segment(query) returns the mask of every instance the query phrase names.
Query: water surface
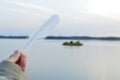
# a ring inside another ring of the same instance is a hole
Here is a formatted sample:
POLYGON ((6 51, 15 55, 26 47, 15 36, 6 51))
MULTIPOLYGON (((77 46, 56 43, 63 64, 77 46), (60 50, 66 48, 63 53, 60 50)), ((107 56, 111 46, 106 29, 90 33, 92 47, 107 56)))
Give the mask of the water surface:
MULTIPOLYGON (((114 80, 120 80, 120 42, 118 41, 84 41, 80 41, 85 45, 81 47, 68 47, 62 46, 63 40, 59 41, 60 40, 36 40, 36 42, 30 47, 26 50, 26 55, 28 56, 27 73, 26 71, 28 80, 114 80)), ((11 54, 15 49, 20 48, 18 49, 23 49, 27 41, 28 40, 14 40, 4 39, 0 39, 0 54, 1 52, 0 60, 4 59, 5 58, 11 54)))

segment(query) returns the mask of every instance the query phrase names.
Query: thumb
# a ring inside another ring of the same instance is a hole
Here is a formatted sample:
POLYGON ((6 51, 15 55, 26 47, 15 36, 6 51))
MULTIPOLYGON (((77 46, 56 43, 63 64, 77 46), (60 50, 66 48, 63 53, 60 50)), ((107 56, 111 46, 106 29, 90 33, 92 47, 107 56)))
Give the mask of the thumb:
POLYGON ((7 60, 11 62, 16 63, 20 57, 20 51, 16 50, 7 60))

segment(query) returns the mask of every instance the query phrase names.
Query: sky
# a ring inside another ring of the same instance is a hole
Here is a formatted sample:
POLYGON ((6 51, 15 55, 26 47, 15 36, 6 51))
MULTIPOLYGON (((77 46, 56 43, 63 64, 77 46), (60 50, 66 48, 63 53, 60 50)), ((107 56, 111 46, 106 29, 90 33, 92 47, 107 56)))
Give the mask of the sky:
POLYGON ((51 31, 50 32, 49 35, 54 35, 61 36, 59 35, 70 36, 120 36, 120 4, 119 6, 120 1, 118 0, 0 0, 0 35, 29 35, 36 31, 37 29, 41 28, 44 23, 50 18, 54 15, 58 15, 60 20, 58 25, 53 29, 48 30, 50 31, 44 31, 47 32, 51 31))

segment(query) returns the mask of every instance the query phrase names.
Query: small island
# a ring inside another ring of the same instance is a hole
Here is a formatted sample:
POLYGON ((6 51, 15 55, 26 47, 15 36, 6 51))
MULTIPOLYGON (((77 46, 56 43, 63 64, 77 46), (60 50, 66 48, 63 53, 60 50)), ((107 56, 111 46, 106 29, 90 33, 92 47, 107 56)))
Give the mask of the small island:
POLYGON ((71 41, 69 42, 64 42, 63 45, 66 46, 83 46, 83 44, 81 42, 77 41, 75 42, 71 41))

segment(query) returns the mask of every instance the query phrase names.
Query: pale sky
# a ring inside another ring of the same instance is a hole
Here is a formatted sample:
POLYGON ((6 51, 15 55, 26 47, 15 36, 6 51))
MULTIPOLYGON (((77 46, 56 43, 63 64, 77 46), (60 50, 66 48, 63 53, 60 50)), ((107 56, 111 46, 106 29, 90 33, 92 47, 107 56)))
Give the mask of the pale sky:
POLYGON ((60 22, 56 28, 52 29, 52 33, 50 35, 56 34, 57 35, 68 35, 89 36, 120 36, 120 4, 119 6, 120 1, 118 0, 0 0, 0 35, 19 35, 30 34, 40 27, 41 27, 43 23, 53 15, 56 14, 58 14, 60 19, 60 22))

